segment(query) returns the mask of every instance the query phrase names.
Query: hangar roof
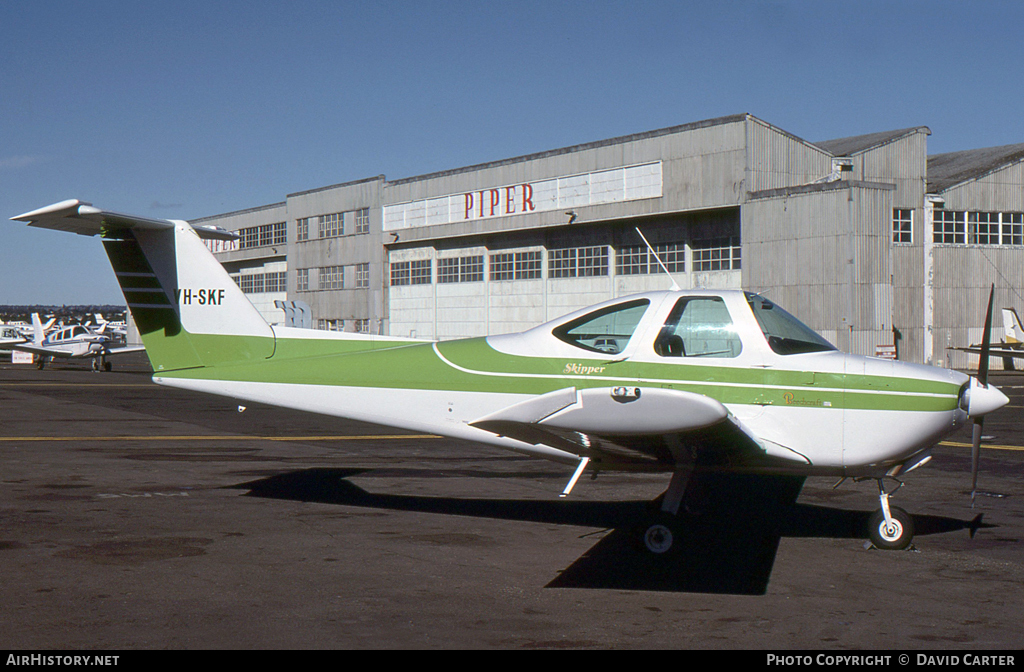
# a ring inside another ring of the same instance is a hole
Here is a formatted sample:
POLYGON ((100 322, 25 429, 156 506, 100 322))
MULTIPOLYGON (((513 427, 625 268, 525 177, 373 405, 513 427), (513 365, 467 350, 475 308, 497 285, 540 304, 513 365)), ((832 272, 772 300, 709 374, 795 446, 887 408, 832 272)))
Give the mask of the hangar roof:
POLYGON ((955 185, 984 176, 1009 165, 1021 162, 1024 158, 1024 143, 932 155, 928 157, 927 174, 927 189, 929 193, 939 193, 955 185))
POLYGON ((612 145, 624 143, 725 124, 742 122, 749 118, 756 118, 749 114, 743 113, 674 126, 650 131, 615 137, 609 139, 586 143, 525 155, 421 175, 388 181, 390 185, 396 185, 486 169, 587 150, 612 145))
POLYGON ((848 156, 874 148, 902 138, 917 132, 922 132, 931 135, 930 129, 925 126, 918 126, 909 128, 848 137, 813 143, 818 147, 823 149, 835 156, 848 156))

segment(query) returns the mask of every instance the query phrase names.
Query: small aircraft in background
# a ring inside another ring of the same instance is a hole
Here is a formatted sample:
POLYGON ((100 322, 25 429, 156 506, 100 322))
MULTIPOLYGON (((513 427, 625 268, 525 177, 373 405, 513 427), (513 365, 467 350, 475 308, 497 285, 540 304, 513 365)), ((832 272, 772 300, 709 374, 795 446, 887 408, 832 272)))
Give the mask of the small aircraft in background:
POLYGON ((127 332, 127 326, 125 320, 107 320, 102 313, 94 313, 96 324, 100 325, 98 329, 101 333, 111 334, 116 338, 123 340, 126 336, 127 332))
MULTIPOLYGON (((1024 358, 1024 328, 1018 315, 1014 308, 1002 308, 1003 334, 1000 344, 989 346, 989 356, 1002 358, 1004 370, 1016 370, 1014 360, 1024 358)), ((952 347, 948 349, 981 355, 983 344, 975 344, 970 346, 960 347, 952 347)))
MULTIPOLYGON (((586 469, 661 472, 672 475, 658 508, 638 523, 638 543, 659 558, 674 548, 677 536, 694 533, 686 521, 689 488, 701 474, 734 473, 767 476, 827 476, 876 481, 880 506, 865 531, 877 548, 906 549, 913 535, 913 518, 889 503, 903 476, 929 461, 933 444, 973 421, 972 493, 976 486, 983 417, 1007 404, 1008 398, 988 381, 987 335, 977 377, 951 370, 843 353, 783 309, 758 294, 734 290, 667 290, 615 298, 519 333, 442 342, 269 326, 200 239, 229 240, 236 236, 221 229, 115 213, 72 199, 12 218, 34 226, 100 236, 154 368, 154 381, 163 385, 475 441, 558 462, 574 469, 562 494, 567 496, 586 469)), ((991 325, 991 296, 985 325, 991 325)))
POLYGON ((65 326, 46 335, 38 313, 32 313, 34 335, 32 341, 19 343, 12 346, 15 350, 34 353, 37 368, 42 369, 47 361, 58 359, 91 359, 93 370, 111 371, 112 366, 107 357, 145 350, 144 346, 122 346, 114 339, 99 331, 94 331, 83 325, 65 326))
POLYGON ((11 350, 13 345, 23 343, 27 340, 23 335, 16 325, 2 324, 0 327, 0 350, 8 351, 11 350))

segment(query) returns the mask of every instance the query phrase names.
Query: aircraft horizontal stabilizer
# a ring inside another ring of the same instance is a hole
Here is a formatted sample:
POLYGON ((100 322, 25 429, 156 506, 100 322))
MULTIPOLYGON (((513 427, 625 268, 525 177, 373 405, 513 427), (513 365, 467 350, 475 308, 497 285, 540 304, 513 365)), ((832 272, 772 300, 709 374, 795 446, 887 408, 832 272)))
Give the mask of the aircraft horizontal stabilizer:
MULTIPOLYGON (((11 218, 13 220, 27 222, 30 226, 70 232, 81 235, 94 236, 111 229, 146 229, 150 230, 173 229, 175 224, 172 220, 154 219, 100 210, 87 203, 74 199, 70 199, 11 218)), ((238 238, 237 234, 217 227, 195 226, 193 228, 201 238, 232 240, 238 238)))

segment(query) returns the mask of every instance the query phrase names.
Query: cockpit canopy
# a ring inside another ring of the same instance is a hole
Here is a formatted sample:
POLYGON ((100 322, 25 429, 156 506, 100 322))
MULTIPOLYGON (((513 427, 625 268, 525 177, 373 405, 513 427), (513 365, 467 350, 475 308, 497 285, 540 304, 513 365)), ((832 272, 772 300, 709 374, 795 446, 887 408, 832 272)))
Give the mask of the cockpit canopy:
MULTIPOLYGON (((660 324, 652 345, 640 344, 640 347, 652 347, 656 355, 667 358, 737 358, 743 350, 742 330, 737 328, 737 322, 742 321, 751 325, 746 332, 749 339, 753 326, 748 317, 732 315, 724 297, 710 293, 679 296, 664 321, 660 324)), ((562 342, 584 350, 616 356, 625 351, 651 307, 653 302, 647 297, 638 297, 602 307, 554 327, 550 333, 562 342)), ((834 346, 790 314, 762 296, 745 291, 743 295, 770 349, 778 355, 789 355, 837 350, 834 346)), ((739 304, 732 303, 734 312, 739 304)))
POLYGON ((590 351, 611 354, 619 354, 625 348, 651 303, 648 299, 638 299, 600 309, 557 327, 552 332, 555 337, 571 345, 590 351))

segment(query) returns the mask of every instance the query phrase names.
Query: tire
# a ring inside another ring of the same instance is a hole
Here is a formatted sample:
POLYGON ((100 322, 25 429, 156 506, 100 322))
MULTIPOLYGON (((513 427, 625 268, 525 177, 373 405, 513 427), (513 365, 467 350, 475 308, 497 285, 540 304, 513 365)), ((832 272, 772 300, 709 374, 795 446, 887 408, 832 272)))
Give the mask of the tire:
POLYGON ((639 540, 641 549, 651 555, 663 557, 669 554, 673 549, 678 547, 680 530, 676 522, 676 517, 669 514, 660 513, 650 518, 647 523, 639 528, 639 540))
POLYGON ((914 535, 913 519, 906 511, 897 507, 891 507, 890 512, 892 520, 892 528, 887 527, 882 510, 876 511, 869 520, 868 529, 868 536, 874 546, 883 550, 902 550, 908 548, 914 535))

